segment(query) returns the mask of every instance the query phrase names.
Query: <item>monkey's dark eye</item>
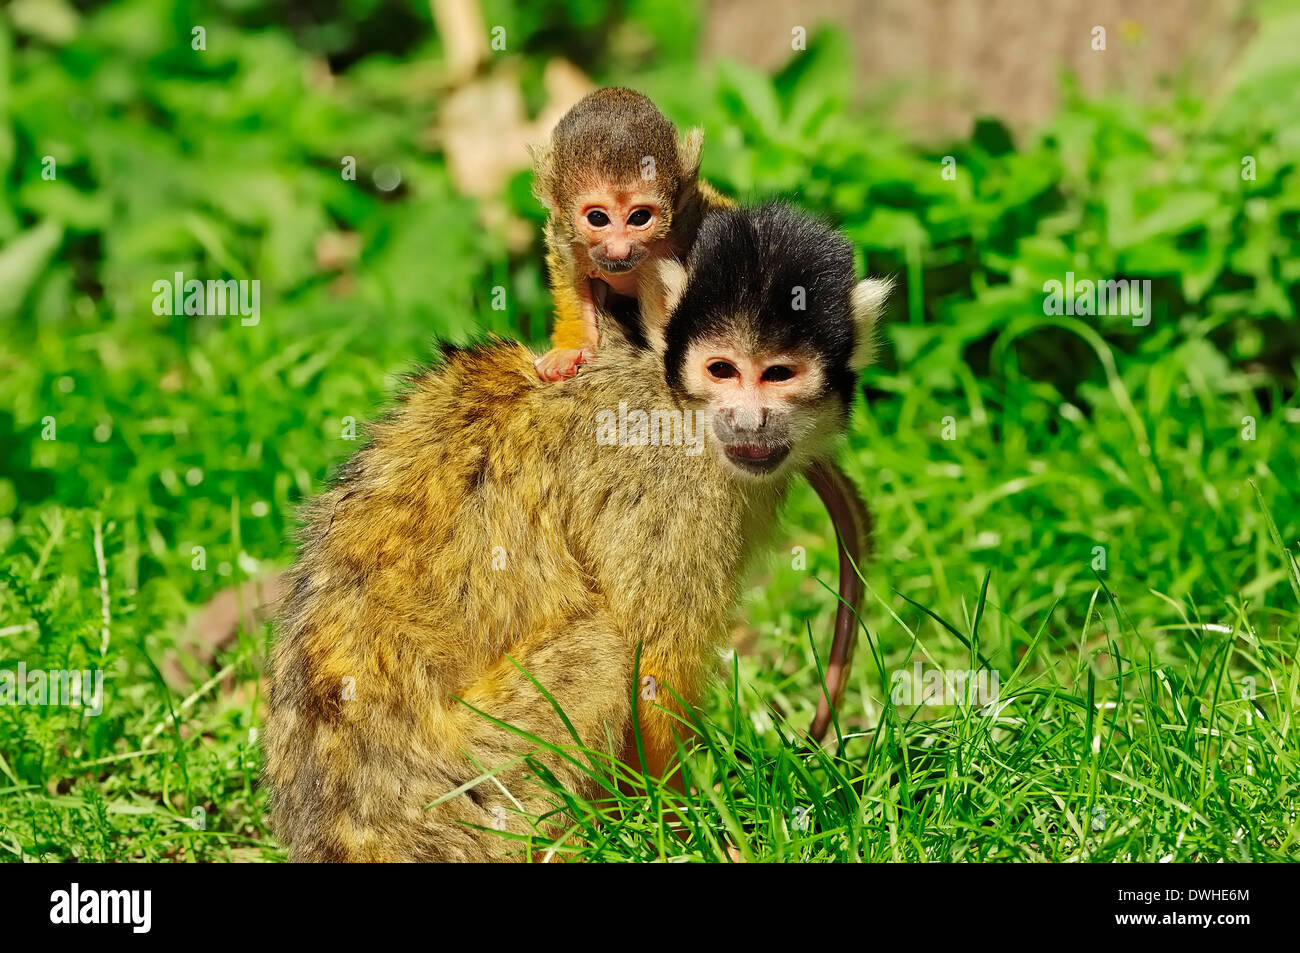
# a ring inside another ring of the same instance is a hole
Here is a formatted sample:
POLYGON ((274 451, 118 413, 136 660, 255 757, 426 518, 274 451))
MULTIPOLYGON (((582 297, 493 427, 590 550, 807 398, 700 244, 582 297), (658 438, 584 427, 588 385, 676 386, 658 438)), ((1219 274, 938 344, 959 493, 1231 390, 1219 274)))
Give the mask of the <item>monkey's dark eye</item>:
POLYGON ((647 224, 651 219, 651 213, 648 209, 640 208, 633 211, 627 220, 627 224, 638 227, 647 224))
POLYGON ((598 210, 592 210, 585 215, 587 220, 593 227, 603 227, 611 223, 608 216, 605 212, 598 210))
POLYGON ((707 369, 710 375, 716 379, 728 379, 738 376, 739 372, 735 366, 725 361, 715 361, 708 365, 707 369))
POLYGON ((761 380, 765 382, 779 382, 789 380, 795 376, 795 372, 791 367, 782 365, 773 365, 765 370, 761 376, 761 380))

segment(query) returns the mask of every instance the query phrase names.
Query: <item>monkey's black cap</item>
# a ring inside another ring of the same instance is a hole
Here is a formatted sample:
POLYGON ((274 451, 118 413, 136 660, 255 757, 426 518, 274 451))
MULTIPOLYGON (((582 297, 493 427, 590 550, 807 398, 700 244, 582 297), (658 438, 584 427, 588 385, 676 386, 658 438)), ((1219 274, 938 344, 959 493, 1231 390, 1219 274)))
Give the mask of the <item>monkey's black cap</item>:
POLYGON ((828 391, 838 392, 847 408, 857 376, 849 366, 856 340, 851 298, 855 281, 852 247, 837 231, 781 202, 770 202, 755 208, 731 208, 712 212, 703 219, 687 264, 688 280, 665 331, 665 365, 668 384, 675 389, 682 386, 682 367, 690 342, 717 335, 740 341, 760 342, 772 349, 809 349, 822 359, 828 391))

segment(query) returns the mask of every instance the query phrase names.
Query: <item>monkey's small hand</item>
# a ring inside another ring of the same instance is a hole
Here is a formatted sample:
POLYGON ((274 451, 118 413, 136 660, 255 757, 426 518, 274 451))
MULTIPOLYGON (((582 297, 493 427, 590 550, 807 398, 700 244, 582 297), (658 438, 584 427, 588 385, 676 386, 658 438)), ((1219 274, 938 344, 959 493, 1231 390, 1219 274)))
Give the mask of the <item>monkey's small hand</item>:
POLYGON ((595 352, 588 348, 575 349, 571 348, 552 349, 534 362, 538 375, 543 381, 556 381, 570 379, 576 375, 581 364, 590 361, 595 352))

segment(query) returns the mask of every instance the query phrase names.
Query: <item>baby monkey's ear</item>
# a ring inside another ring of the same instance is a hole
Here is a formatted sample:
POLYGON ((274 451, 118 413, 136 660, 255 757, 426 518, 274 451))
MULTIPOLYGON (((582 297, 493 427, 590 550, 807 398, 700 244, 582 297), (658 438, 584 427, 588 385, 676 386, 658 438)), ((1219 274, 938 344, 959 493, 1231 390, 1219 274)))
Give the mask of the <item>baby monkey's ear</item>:
POLYGON ((681 178, 684 182, 697 178, 701 162, 704 133, 702 128, 696 127, 687 131, 682 137, 678 147, 678 165, 681 178))
POLYGON ((875 328, 893 284, 892 279, 865 279, 855 284, 851 300, 854 324, 855 345, 850 360, 850 366, 855 372, 869 365, 874 357, 876 346, 875 328))
POLYGON ((651 261, 639 283, 638 292, 641 320, 646 339, 655 352, 661 354, 666 350, 665 332, 669 320, 681 297, 687 282, 686 268, 674 258, 660 258, 651 261))

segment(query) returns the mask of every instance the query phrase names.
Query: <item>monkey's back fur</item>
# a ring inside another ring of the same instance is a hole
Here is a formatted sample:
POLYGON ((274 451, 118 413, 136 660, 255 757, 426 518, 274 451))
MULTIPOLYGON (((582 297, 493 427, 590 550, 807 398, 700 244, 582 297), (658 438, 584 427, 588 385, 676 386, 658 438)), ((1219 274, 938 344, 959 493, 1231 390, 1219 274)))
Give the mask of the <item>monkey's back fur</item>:
MULTIPOLYGON (((597 443, 597 412, 678 408, 665 383, 662 357, 630 347, 615 335, 580 376, 561 385, 538 382, 531 351, 504 341, 445 352, 443 363, 415 377, 394 412, 371 427, 371 441, 342 467, 335 486, 310 503, 274 650, 265 755, 274 827, 295 860, 490 860, 523 858, 520 842, 480 828, 530 831, 516 808, 540 814, 553 806, 518 759, 536 746, 498 727, 456 699, 557 745, 572 744, 570 732, 521 667, 550 692, 587 746, 629 752, 634 655, 641 643, 640 671, 695 703, 716 668, 745 561, 774 524, 783 481, 740 481, 710 449, 692 456, 681 446, 610 446, 597 443), (498 767, 500 772, 429 810, 428 804, 498 767)), ((673 719, 642 701, 641 724, 650 770, 662 770, 674 752, 673 719)), ((569 789, 589 796, 588 779, 560 758, 544 762, 569 789)), ((669 707, 670 691, 659 689, 657 703, 669 707)))

